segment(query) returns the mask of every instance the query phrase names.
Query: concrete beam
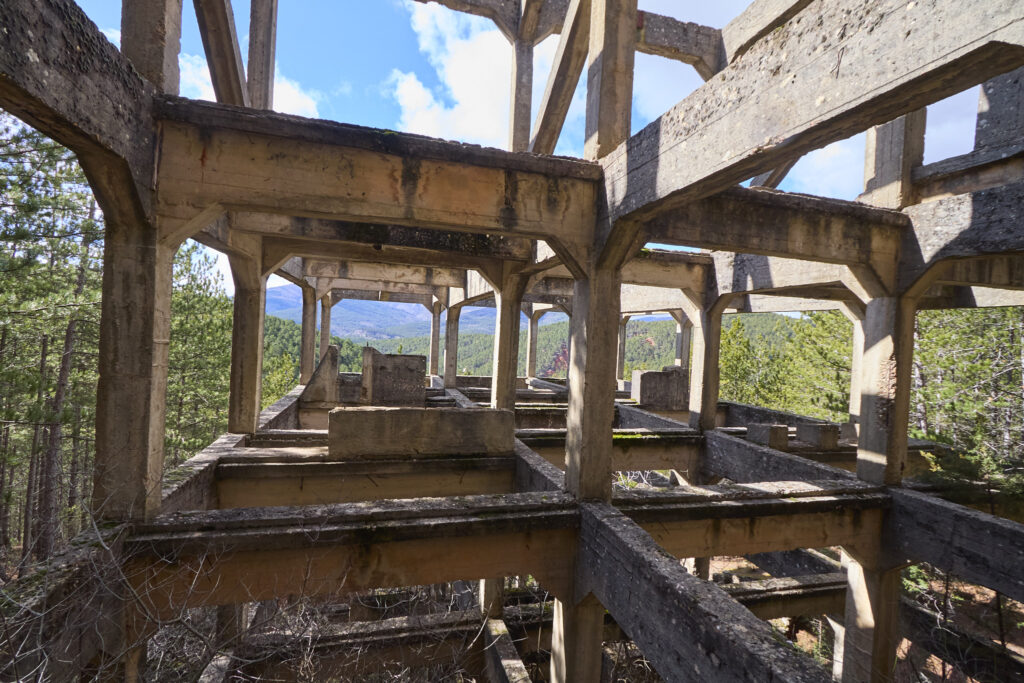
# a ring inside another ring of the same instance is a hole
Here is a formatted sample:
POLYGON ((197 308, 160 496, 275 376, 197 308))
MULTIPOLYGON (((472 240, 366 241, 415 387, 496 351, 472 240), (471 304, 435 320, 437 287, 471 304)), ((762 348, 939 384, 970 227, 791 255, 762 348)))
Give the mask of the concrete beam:
POLYGON ((463 287, 465 282, 465 271, 453 268, 429 267, 414 265, 404 265, 381 262, 360 261, 355 259, 331 260, 312 258, 304 258, 305 276, 310 277, 351 280, 384 281, 394 283, 416 284, 438 287, 463 287))
POLYGON ((741 681, 763 680, 824 681, 828 678, 810 658, 800 654, 777 639, 770 627, 726 595, 721 589, 692 575, 673 557, 660 548, 638 525, 608 505, 589 503, 581 505, 580 556, 578 561, 579 593, 591 592, 607 608, 624 632, 628 633, 660 675, 666 680, 741 681), (658 600, 639 600, 638 595, 658 595, 658 600))
POLYGON ((273 109, 278 0, 250 0, 250 14, 247 81, 247 88, 251 106, 258 109, 273 109))
POLYGON ((827 0, 812 4, 757 42, 725 70, 638 133, 605 159, 608 214, 612 224, 624 218, 640 221, 671 207, 715 193, 802 154, 924 106, 1024 64, 1024 10, 1014 0, 1001 0, 967 13, 955 0, 944 0, 928 7, 887 0, 853 17, 844 0, 827 0), (901 45, 901 59, 884 59, 895 44, 901 45), (729 149, 723 154, 721 140, 729 140, 729 149))
POLYGON ((570 0, 566 13, 552 67, 534 125, 529 151, 538 154, 552 154, 556 146, 589 49, 590 19, 591 0, 570 0))
POLYGON ((165 98, 161 107, 163 133, 158 175, 158 199, 161 217, 169 222, 186 221, 216 202, 231 210, 245 209, 292 215, 401 224, 481 233, 540 237, 584 254, 589 248, 588 235, 592 234, 599 167, 581 162, 517 154, 340 124, 313 121, 265 112, 241 114, 233 109, 209 104, 165 98), (352 179, 340 185, 330 179, 340 176, 352 179))
POLYGON ((744 53, 757 41, 784 24, 809 4, 811 0, 755 0, 721 30, 728 64, 744 53))
POLYGON ((493 21, 498 29, 511 41, 516 36, 520 15, 519 0, 414 0, 423 3, 437 2, 436 3, 453 10, 484 17, 493 21))
POLYGON ((671 17, 640 11, 637 15, 636 49, 641 52, 683 62, 692 65, 706 82, 726 65, 726 54, 721 30, 689 22, 683 22, 671 17))
MULTIPOLYGON (((793 480, 854 479, 849 472, 790 454, 775 450, 717 431, 705 432, 705 455, 702 463, 705 476, 725 477, 735 482, 751 482, 793 480)), ((819 545, 807 547, 823 547, 819 545)))
POLYGON ((218 102, 239 106, 249 107, 251 103, 236 30, 231 0, 194 0, 196 15, 213 86, 218 102))

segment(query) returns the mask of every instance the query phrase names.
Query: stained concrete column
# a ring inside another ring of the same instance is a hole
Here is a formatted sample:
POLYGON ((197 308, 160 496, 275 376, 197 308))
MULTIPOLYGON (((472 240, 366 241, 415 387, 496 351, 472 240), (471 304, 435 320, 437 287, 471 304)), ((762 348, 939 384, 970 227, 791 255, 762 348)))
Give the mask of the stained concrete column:
POLYGON ((584 150, 585 159, 602 159, 629 137, 635 52, 637 17, 637 0, 591 0, 590 36, 587 63, 587 102, 584 150))
POLYGON ((273 102, 278 0, 250 0, 250 17, 247 74, 247 83, 251 107, 261 109, 273 109, 273 102))
POLYGON ((257 428, 261 402, 261 386, 266 279, 257 260, 240 256, 229 256, 235 286, 228 424, 228 431, 236 433, 253 433, 257 428))
POLYGON ((668 311, 676 322, 676 340, 674 365, 689 370, 690 366, 690 356, 693 325, 683 310, 678 310, 674 311, 668 311))
POLYGON ((849 422, 854 425, 860 425, 861 403, 861 387, 860 383, 863 372, 864 332, 864 309, 862 305, 856 304, 845 304, 841 310, 852 324, 852 331, 851 380, 849 398, 849 422))
POLYGON ((601 681, 602 647, 605 609, 593 595, 588 595, 586 599, 577 605, 568 605, 557 598, 554 603, 550 668, 549 680, 553 683, 567 683, 577 681, 601 681))
POLYGON ((861 391, 860 405, 861 419, 857 458, 857 476, 876 484, 898 485, 902 479, 906 458, 911 372, 916 305, 914 298, 905 297, 881 297, 870 300, 866 305, 863 326, 863 356, 859 379, 861 391))
POLYGON ((330 344, 331 332, 331 317, 333 305, 333 294, 329 292, 320 299, 321 319, 320 327, 319 350, 318 356, 321 360, 326 354, 330 344))
POLYGON ((525 275, 504 272, 500 283, 495 282, 496 322, 492 370, 491 408, 513 410, 515 405, 521 306, 528 279, 525 275))
POLYGON ((526 369, 527 377, 532 378, 536 377, 537 361, 537 350, 539 326, 539 319, 548 311, 544 310, 534 311, 529 317, 527 335, 527 367, 526 369))
POLYGON ((140 2, 136 0, 122 0, 120 50, 139 73, 165 94, 178 95, 180 78, 178 57, 180 50, 180 43, 183 0, 152 0, 148 2, 140 2))
POLYGON ((579 279, 575 281, 571 327, 571 346, 568 383, 569 391, 566 446, 566 486, 571 493, 582 499, 609 500, 611 495, 612 429, 614 418, 614 397, 617 385, 614 370, 617 350, 621 275, 621 270, 608 267, 593 267, 588 279, 579 279))
POLYGON ((308 383, 313 373, 314 367, 316 315, 316 304, 315 289, 311 286, 300 286, 302 293, 301 335, 300 348, 300 372, 299 383, 304 385, 308 383))
POLYGON ((428 370, 429 375, 437 375, 439 370, 440 329, 441 323, 440 318, 443 307, 440 302, 434 302, 430 308, 432 316, 431 319, 428 370))
POLYGON ((923 162, 926 111, 922 109, 907 114, 881 126, 875 126, 866 132, 865 192, 858 199, 876 206, 899 209, 915 202, 911 170, 923 162))
POLYGON ((630 315, 620 316, 618 327, 618 341, 616 367, 616 380, 625 379, 624 374, 625 354, 627 325, 631 317, 630 315))
POLYGON ((533 80, 533 46, 532 41, 517 38, 512 44, 513 54, 511 79, 509 149, 516 152, 529 150, 530 135, 533 80))
POLYGON ((462 309, 461 305, 448 306, 446 317, 444 387, 449 388, 456 388, 457 384, 458 364, 457 365, 458 355, 459 318, 462 309))
POLYGON ((715 429, 716 424, 720 377, 719 368, 722 316, 732 297, 722 296, 712 303, 703 306, 697 299, 691 299, 692 304, 686 312, 687 316, 693 323, 692 332, 693 358, 691 370, 689 403, 690 415, 689 419, 691 426, 703 430, 715 429))
POLYGON ((899 628, 899 621, 901 586, 901 567, 887 567, 862 557, 856 557, 844 551, 842 555, 842 563, 847 576, 847 591, 844 640, 842 651, 842 682, 847 683, 883 683, 893 680, 898 645, 902 639, 899 628))
POLYGON ((112 213, 107 216, 105 239, 98 365, 99 373, 96 408, 96 446, 92 511, 98 518, 112 520, 148 519, 160 510, 163 460, 164 427, 173 260, 176 246, 161 245, 152 226, 125 225, 112 213))

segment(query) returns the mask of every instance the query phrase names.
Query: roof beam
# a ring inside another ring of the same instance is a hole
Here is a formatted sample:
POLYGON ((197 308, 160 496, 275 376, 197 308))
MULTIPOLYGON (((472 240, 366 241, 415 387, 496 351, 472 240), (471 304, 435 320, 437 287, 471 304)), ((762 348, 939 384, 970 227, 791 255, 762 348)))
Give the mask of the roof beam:
POLYGON ((449 287, 464 287, 465 272, 459 269, 390 264, 376 261, 341 260, 327 260, 307 257, 304 261, 304 273, 306 277, 335 278, 354 280, 367 280, 449 287))
POLYGON ((591 0, 570 0, 552 66, 534 125, 529 151, 538 154, 553 154, 556 146, 570 105, 587 57, 589 47, 591 0))
POLYGON ((249 94, 230 0, 194 0, 195 8, 201 36, 213 86, 218 102, 239 106, 250 106, 249 94))
POLYGON ((722 40, 722 33, 717 29, 689 22, 683 22, 671 17, 643 11, 638 11, 636 49, 641 52, 683 62, 694 67, 705 82, 722 69, 726 63, 725 49, 722 40))
POLYGON ((1014 0, 1000 0, 966 7, 954 0, 940 0, 926 7, 897 0, 885 0, 852 15, 846 0, 820 0, 759 41, 725 70, 623 144, 604 160, 609 217, 613 223, 624 218, 639 221, 669 207, 712 194, 802 154, 914 110, 1024 64, 1024 7, 1014 0), (879 59, 899 44, 901 59, 879 59), (723 154, 722 141, 730 141, 723 154))
POLYGON ((511 41, 516 37, 520 14, 519 0, 415 0, 416 2, 427 3, 433 2, 453 10, 484 17, 493 21, 498 29, 511 41))

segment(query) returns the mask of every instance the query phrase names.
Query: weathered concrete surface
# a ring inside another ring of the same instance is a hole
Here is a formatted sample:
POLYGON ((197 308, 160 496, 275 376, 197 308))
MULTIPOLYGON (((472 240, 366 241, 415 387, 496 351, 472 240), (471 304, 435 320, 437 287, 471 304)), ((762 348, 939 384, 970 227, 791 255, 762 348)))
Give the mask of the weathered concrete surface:
POLYGON ((366 405, 381 406, 424 406, 426 399, 426 357, 420 356, 378 353, 373 347, 365 346, 362 355, 362 387, 360 395, 360 402, 366 405))
POLYGON ((659 372, 634 370, 631 383, 631 398, 642 406, 656 410, 687 410, 689 403, 689 375, 688 368, 669 366, 659 372))
POLYGON ((802 423, 797 425, 796 432, 796 439, 800 441, 805 442, 817 448, 825 450, 837 449, 840 435, 840 426, 836 424, 824 424, 818 425, 802 423))
POLYGON ((620 626, 630 635, 663 678, 675 681, 827 681, 829 677, 810 660, 776 639, 769 626, 730 598, 719 588, 692 575, 673 557, 661 550, 639 526, 609 506, 591 503, 582 505, 578 592, 590 591, 606 606, 620 626), (659 595, 658 601, 643 596, 659 595))
POLYGON ((788 427, 784 424, 775 424, 756 423, 747 425, 747 439, 753 443, 765 446, 778 451, 788 451, 789 441, 788 427))
POLYGON ((330 412, 329 449, 331 456, 343 459, 379 459, 463 455, 510 455, 513 451, 513 416, 511 411, 484 409, 420 408, 366 408, 338 408, 330 412))
POLYGON ((850 473, 797 456, 754 444, 746 440, 718 432, 705 433, 705 455, 702 464, 706 476, 721 476, 737 482, 796 480, 837 479, 852 478, 850 473))

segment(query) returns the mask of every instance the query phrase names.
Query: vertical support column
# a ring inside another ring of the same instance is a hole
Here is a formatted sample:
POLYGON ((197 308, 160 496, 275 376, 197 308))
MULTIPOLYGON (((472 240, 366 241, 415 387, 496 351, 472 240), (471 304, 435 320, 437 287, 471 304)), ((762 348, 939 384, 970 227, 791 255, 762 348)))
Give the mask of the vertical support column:
POLYGON ((430 310, 432 315, 431 319, 428 370, 429 375, 437 375, 439 368, 440 328, 440 319, 442 308, 441 302, 434 301, 430 310))
POLYGON ((319 346, 319 358, 322 359, 326 354, 330 344, 331 332, 331 319, 333 299, 333 294, 329 292, 320 299, 321 315, 319 346))
POLYGON ((629 137, 637 18, 637 0, 591 0, 590 36, 587 63, 587 101, 584 157, 593 160, 603 158, 629 137))
POLYGON ((853 331, 852 336, 851 377, 849 400, 849 423, 855 427, 860 424, 861 408, 861 378, 863 373, 864 333, 864 310, 863 305, 851 304, 843 304, 842 311, 852 324, 853 331))
POLYGON ((885 567, 864 557, 855 557, 844 550, 841 559, 848 579, 842 665, 842 682, 847 683, 884 683, 892 680, 900 641, 899 620, 901 584, 900 567, 885 567))
POLYGON ((900 209, 915 202, 911 172, 913 168, 923 163, 926 110, 922 109, 907 114, 883 125, 874 127, 866 132, 865 192, 859 197, 860 201, 887 208, 900 209))
POLYGON ((602 649, 605 609, 592 594, 574 607, 556 599, 554 605, 552 633, 552 648, 549 679, 554 683, 565 683, 601 680, 602 649))
POLYGON ((509 150, 516 152, 529 150, 533 78, 533 45, 531 41, 518 38, 512 42, 513 56, 511 86, 512 90, 510 100, 511 104, 509 142, 509 150))
POLYGON ((527 336, 527 367, 526 369, 527 377, 532 378, 536 377, 537 363, 537 350, 539 326, 539 319, 543 316, 546 311, 541 310, 539 311, 533 311, 529 317, 527 336))
POLYGON ((625 379, 624 374, 625 353, 626 341, 626 334, 628 322, 632 316, 626 315, 620 317, 618 327, 618 345, 616 365, 616 380, 625 379))
POLYGON ((456 388, 457 384, 458 364, 458 352, 459 318, 462 309, 462 305, 450 305, 447 310, 446 317, 444 387, 449 388, 456 388))
POLYGON ((906 460, 907 439, 916 301, 912 296, 897 297, 878 297, 867 302, 863 326, 864 344, 862 364, 859 380, 861 391, 860 407, 861 423, 858 443, 857 464, 857 477, 876 484, 898 485, 902 478, 906 460))
POLYGON ((105 239, 98 367, 99 374, 96 408, 96 446, 92 511, 98 518, 113 520, 149 519, 160 510, 163 461, 164 427, 173 260, 176 248, 157 241, 157 231, 150 225, 126 225, 113 212, 107 216, 105 239))
POLYGON ((676 322, 676 342, 674 364, 675 366, 684 368, 688 372, 690 368, 690 356, 693 324, 682 310, 668 311, 676 322))
POLYGON ((163 93, 178 95, 180 78, 178 57, 180 50, 182 11, 182 0, 157 0, 149 2, 140 2, 136 0, 122 0, 120 49, 136 70, 163 93))
POLYGON ((989 80, 982 85, 980 94, 975 137, 975 149, 998 147, 1015 142, 1024 132, 1024 67, 989 80))
POLYGON ((716 425, 720 375, 719 364, 722 316, 731 296, 719 296, 715 302, 709 305, 700 305, 694 298, 692 307, 686 312, 693 324, 693 361, 691 369, 690 394, 690 425, 703 431, 714 429, 716 425))
POLYGON ((251 107, 261 109, 273 109, 273 103, 276 39, 276 29, 278 0, 251 0, 247 75, 247 84, 251 107))
POLYGON ((570 327, 572 340, 568 381, 569 395, 567 418, 566 456, 567 460, 566 483, 568 490, 581 499, 609 500, 611 495, 612 429, 615 414, 614 397, 616 382, 614 373, 620 300, 621 272, 618 268, 594 266, 588 278, 575 280, 573 310, 570 327))
POLYGON ((299 383, 304 385, 308 383, 313 373, 314 365, 314 353, 316 318, 316 304, 315 289, 311 286, 303 285, 299 287, 302 292, 302 307, 300 353, 300 374, 299 383))
POLYGON ((235 286, 228 426, 229 432, 242 433, 253 433, 257 428, 261 402, 261 389, 266 278, 262 273, 258 259, 232 255, 229 258, 235 286))
MULTIPOLYGON (((521 306, 528 278, 517 273, 503 272, 500 284, 495 282, 495 303, 497 311, 492 370, 491 408, 514 410, 518 362, 518 354, 521 306)), ((502 271, 509 269, 506 264, 502 271)))

